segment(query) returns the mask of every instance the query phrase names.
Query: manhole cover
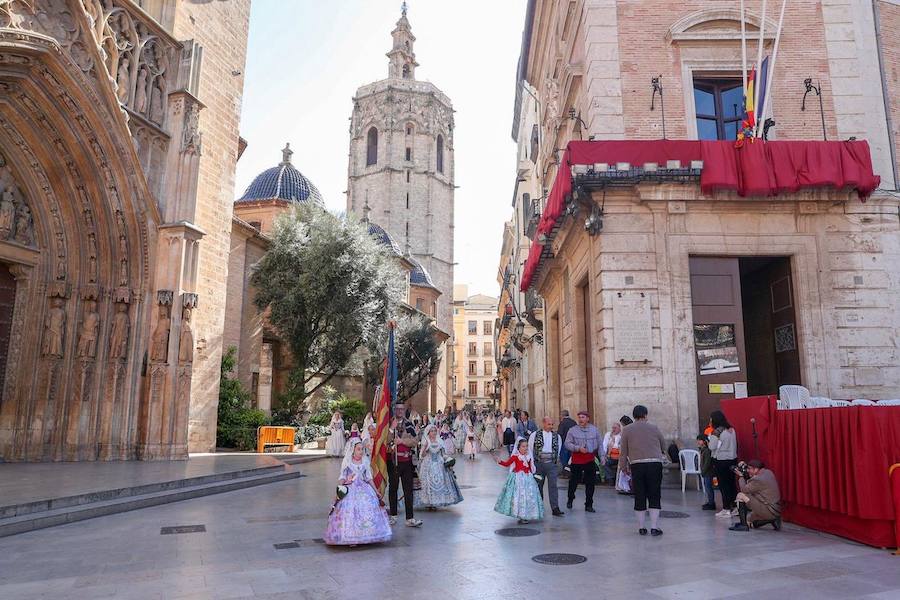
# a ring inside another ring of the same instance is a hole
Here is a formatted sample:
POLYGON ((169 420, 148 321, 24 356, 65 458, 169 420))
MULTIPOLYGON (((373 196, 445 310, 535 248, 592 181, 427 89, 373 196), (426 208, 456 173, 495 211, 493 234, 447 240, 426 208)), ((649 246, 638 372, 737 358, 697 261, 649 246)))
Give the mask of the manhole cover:
POLYGON ((274 548, 277 550, 290 549, 295 548, 299 548, 300 544, 297 542, 289 542, 285 543, 277 543, 273 544, 274 548))
POLYGON ((542 554, 531 557, 533 561, 541 564, 556 565, 574 565, 586 562, 587 558, 583 555, 562 553, 551 553, 549 554, 542 554))
POLYGON ((473 489, 477 487, 478 486, 470 485, 459 485, 458 487, 461 489, 473 489))
POLYGON ((205 525, 184 525, 182 526, 172 526, 162 527, 160 531, 160 535, 182 534, 191 533, 206 532, 205 525))
POLYGON ((687 513, 675 511, 661 511, 660 516, 664 518, 687 518, 691 516, 687 513))
POLYGON ((538 535, 542 532, 536 529, 519 527, 513 527, 509 528, 506 528, 495 530, 495 534, 507 537, 525 537, 538 535))

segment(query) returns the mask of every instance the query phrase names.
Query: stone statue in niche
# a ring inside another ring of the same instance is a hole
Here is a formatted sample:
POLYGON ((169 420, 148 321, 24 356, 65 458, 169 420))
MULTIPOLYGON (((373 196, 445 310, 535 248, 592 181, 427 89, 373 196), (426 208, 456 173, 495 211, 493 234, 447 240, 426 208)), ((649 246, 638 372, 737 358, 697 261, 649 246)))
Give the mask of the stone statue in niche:
POLYGON ((146 67, 142 66, 138 73, 134 107, 139 114, 145 114, 148 102, 147 91, 147 83, 148 71, 146 67))
POLYGON ((128 286, 128 262, 126 258, 122 258, 120 262, 119 275, 119 286, 128 286))
POLYGON ((179 342, 179 362, 192 362, 194 347, 194 340, 190 322, 192 310, 186 307, 183 310, 183 317, 179 342))
POLYGON ((123 104, 127 103, 129 94, 129 82, 130 78, 129 67, 130 62, 128 57, 126 56, 121 58, 119 63, 116 82, 117 82, 117 96, 120 102, 123 104))
POLYGON ((18 205, 16 217, 16 224, 15 241, 24 245, 29 246, 33 244, 32 217, 29 207, 23 202, 18 205))
POLYGON ((151 121, 157 124, 162 124, 163 118, 162 93, 161 84, 162 78, 158 76, 154 80, 151 88, 150 105, 150 112, 149 117, 151 121))
POLYGON ((130 321, 128 313, 128 305, 123 302, 118 302, 116 305, 116 312, 113 318, 112 327, 110 337, 110 358, 115 359, 119 359, 126 358, 130 326, 130 321))
POLYGON ((97 343, 99 332, 99 322, 100 318, 99 314, 96 310, 96 302, 92 300, 86 300, 84 306, 84 313, 78 338, 76 354, 79 358, 96 358, 97 343))
POLYGON ((163 362, 167 361, 168 344, 171 321, 169 315, 169 308, 163 304, 159 309, 158 321, 152 337, 151 352, 151 360, 163 362))
POLYGON ((66 314, 63 307, 64 303, 63 298, 53 298, 45 319, 44 335, 43 339, 42 352, 43 356, 58 357, 62 357, 63 353, 65 323, 66 321, 66 314))
POLYGON ((2 199, 0 199, 0 238, 8 240, 13 230, 16 210, 15 206, 14 196, 11 190, 7 188, 2 193, 2 199))

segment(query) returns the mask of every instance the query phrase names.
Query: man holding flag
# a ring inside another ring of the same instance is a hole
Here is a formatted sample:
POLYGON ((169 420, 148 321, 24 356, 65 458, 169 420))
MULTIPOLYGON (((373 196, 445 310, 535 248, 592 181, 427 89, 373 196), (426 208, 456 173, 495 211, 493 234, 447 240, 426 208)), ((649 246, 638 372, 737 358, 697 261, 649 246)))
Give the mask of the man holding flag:
POLYGON ((397 396, 397 365, 394 344, 394 323, 390 322, 389 328, 388 350, 380 396, 376 411, 376 432, 373 446, 372 467, 375 487, 383 499, 386 482, 389 488, 390 524, 396 523, 399 486, 402 482, 407 526, 418 527, 423 523, 413 517, 413 468, 412 457, 417 442, 414 425, 406 417, 404 404, 396 402, 397 396), (392 422, 391 415, 392 411, 396 416, 392 422))

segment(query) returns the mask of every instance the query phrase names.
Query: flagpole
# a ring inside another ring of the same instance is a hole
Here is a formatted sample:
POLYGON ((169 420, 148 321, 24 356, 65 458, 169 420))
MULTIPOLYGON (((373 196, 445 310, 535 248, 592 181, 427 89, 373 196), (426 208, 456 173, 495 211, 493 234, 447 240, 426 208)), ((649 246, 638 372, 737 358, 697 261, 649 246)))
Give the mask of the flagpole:
POLYGON ((744 0, 740 0, 741 29, 741 39, 742 61, 742 83, 745 99, 747 92, 747 53, 746 40, 745 17, 745 9, 744 0))
MULTIPOLYGON (((757 54, 756 69, 756 79, 754 83, 754 99, 753 106, 756 114, 759 104, 759 92, 760 84, 762 80, 761 75, 761 69, 764 46, 764 36, 767 5, 767 0, 762 0, 762 8, 759 29, 757 54)), ((754 133, 754 138, 757 135, 759 122, 759 115, 755 114, 754 133)))
POLYGON ((779 19, 773 50, 772 59, 767 69, 766 86, 761 113, 757 122, 758 135, 761 135, 765 129, 765 116, 767 112, 772 87, 774 83, 773 79, 778 53, 780 39, 787 0, 782 0, 782 4, 779 19))

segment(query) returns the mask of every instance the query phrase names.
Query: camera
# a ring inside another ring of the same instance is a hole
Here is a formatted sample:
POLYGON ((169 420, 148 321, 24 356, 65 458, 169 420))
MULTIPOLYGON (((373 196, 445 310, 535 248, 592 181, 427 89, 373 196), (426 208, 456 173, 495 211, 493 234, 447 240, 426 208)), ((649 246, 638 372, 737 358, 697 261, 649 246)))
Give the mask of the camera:
POLYGON ((746 462, 741 461, 736 465, 732 467, 732 471, 741 477, 745 479, 749 479, 750 477, 748 466, 746 462))

